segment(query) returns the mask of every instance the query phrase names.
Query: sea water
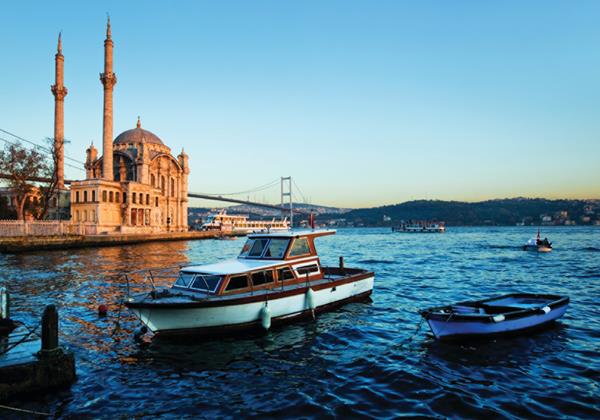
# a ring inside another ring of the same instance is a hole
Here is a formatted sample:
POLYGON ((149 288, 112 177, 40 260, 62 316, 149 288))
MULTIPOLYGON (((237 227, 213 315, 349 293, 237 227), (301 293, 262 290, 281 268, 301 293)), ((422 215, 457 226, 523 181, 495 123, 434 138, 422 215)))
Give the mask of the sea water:
MULTIPOLYGON (((349 304, 336 311, 319 315, 316 320, 276 328, 267 333, 211 340, 174 343, 158 340, 136 343, 132 331, 141 324, 124 308, 119 317, 119 301, 127 291, 121 273, 130 270, 194 263, 207 263, 237 256, 244 239, 155 243, 102 248, 0 255, 0 280, 12 293, 13 318, 37 325, 45 304, 53 303, 59 306, 61 342, 76 354, 78 380, 70 389, 8 402, 7 405, 48 412, 57 417, 166 417, 267 416, 290 417, 388 417, 407 415, 467 417, 499 416, 512 417, 600 417, 600 227, 545 227, 541 233, 553 242, 554 250, 547 254, 523 251, 521 247, 538 229, 520 227, 450 228, 446 234, 417 234, 393 233, 388 229, 340 229, 337 235, 316 239, 323 265, 336 265, 343 254, 347 267, 360 267, 377 273, 371 301, 349 304), (550 329, 521 337, 468 344, 449 344, 435 341, 418 314, 419 309, 469 299, 480 299, 510 292, 552 293, 571 296, 571 304, 565 316, 550 329), (99 304, 109 305, 109 316, 101 319, 97 314, 99 304), (121 328, 115 329, 117 318, 121 328)), ((0 418, 11 414, 0 408, 0 418)))

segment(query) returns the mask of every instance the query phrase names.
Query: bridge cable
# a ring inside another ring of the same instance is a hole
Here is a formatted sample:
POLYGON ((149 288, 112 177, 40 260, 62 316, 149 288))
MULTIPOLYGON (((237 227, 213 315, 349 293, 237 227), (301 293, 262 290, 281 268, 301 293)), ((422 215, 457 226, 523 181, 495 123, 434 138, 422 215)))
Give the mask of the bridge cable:
MULTIPOLYGON (((51 154, 51 150, 44 146, 38 144, 34 142, 23 138, 10 132, 0 128, 0 131, 24 142, 28 143, 41 149, 51 154)), ((67 156, 64 158, 80 164, 84 165, 85 163, 76 159, 67 156)))

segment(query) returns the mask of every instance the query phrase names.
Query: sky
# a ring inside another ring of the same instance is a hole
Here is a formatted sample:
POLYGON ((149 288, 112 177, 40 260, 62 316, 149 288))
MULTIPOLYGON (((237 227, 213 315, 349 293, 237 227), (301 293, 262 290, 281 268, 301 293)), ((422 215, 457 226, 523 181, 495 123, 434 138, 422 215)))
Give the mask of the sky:
MULTIPOLYGON (((285 176, 292 176, 306 200, 316 204, 346 207, 370 207, 420 199, 476 201, 503 197, 600 198, 600 2, 594 1, 343 1, 101 2, 9 2, 2 4, 0 86, 0 128, 37 142, 52 136, 54 61, 58 31, 62 31, 65 62, 65 119, 66 155, 82 161, 91 141, 101 149, 103 44, 107 12, 111 17, 117 84, 114 91, 114 136, 135 126, 138 114, 143 127, 159 136, 177 155, 183 147, 190 158, 190 192, 223 193, 250 190, 285 176)), ((279 185, 245 196, 253 200, 279 202, 279 185)), ((81 179, 86 174, 80 169, 66 167, 66 178, 81 179)), ((220 205, 196 200, 190 205, 220 205)), ((303 201, 295 188, 295 199, 303 201)))

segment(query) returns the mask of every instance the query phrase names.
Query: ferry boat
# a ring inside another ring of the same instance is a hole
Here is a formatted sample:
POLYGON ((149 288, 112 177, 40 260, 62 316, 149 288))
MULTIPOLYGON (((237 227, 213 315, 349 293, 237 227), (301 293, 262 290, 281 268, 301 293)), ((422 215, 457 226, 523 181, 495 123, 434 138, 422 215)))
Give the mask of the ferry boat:
POLYGON ((270 221, 249 221, 247 215, 228 215, 224 209, 215 214, 210 214, 207 218, 206 222, 201 225, 201 230, 217 230, 236 233, 247 233, 263 231, 269 231, 290 230, 290 224, 287 218, 278 221, 274 218, 270 221))
POLYGON ((349 302, 363 300, 371 295, 374 283, 374 273, 363 269, 344 267, 342 256, 339 267, 322 267, 313 239, 323 236, 335 234, 335 230, 307 230, 250 234, 237 259, 206 265, 195 265, 182 267, 172 286, 129 297, 125 303, 149 330, 156 335, 166 336, 192 333, 202 335, 218 335, 261 328, 267 330, 274 325, 314 316, 320 312, 331 310, 349 302))
POLYGON ((392 232, 422 233, 444 233, 446 229, 444 222, 437 222, 418 221, 414 222, 402 222, 398 227, 392 227, 392 232))

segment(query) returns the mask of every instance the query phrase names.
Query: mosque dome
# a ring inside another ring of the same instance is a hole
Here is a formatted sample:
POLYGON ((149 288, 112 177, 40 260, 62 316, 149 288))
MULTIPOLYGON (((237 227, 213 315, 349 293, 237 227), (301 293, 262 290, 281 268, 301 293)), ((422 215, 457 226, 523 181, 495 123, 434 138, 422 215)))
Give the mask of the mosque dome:
POLYGON ((163 143, 160 138, 153 133, 147 130, 141 129, 141 123, 139 117, 138 118, 137 124, 136 128, 125 131, 118 135, 114 141, 115 144, 143 143, 147 143, 163 145, 163 143))

